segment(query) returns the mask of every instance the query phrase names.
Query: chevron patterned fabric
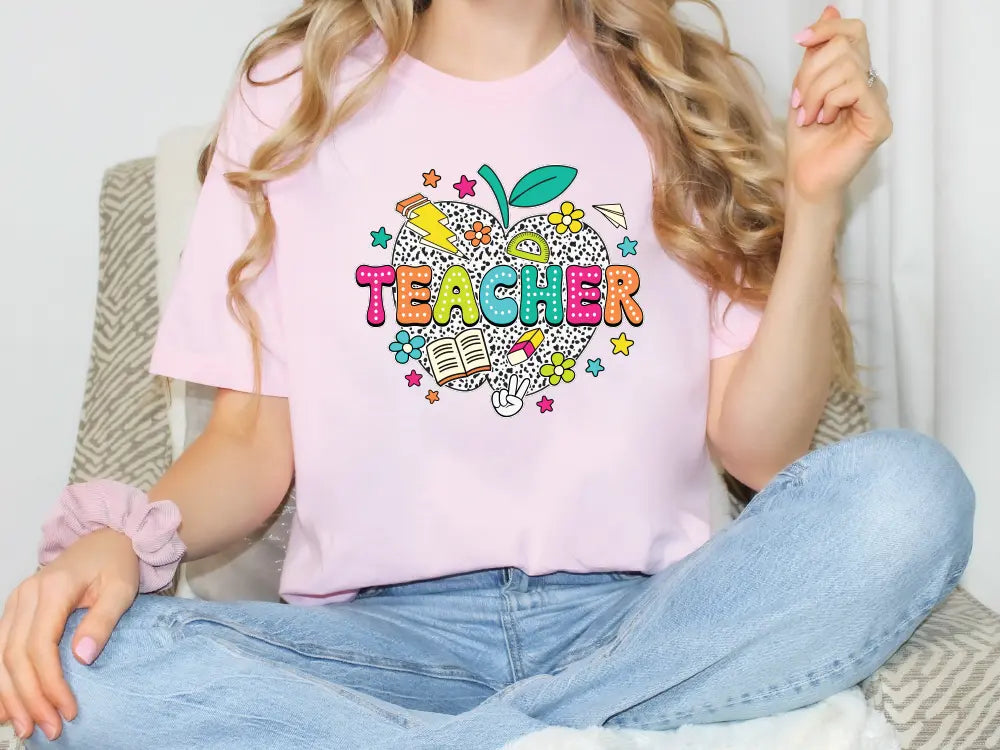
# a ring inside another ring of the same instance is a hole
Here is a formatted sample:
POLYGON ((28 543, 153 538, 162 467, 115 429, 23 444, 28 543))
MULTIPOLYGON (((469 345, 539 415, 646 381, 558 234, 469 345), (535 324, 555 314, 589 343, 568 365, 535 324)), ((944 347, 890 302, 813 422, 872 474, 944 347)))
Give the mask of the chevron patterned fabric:
POLYGON ((90 362, 76 446, 70 473, 70 483, 108 477, 148 490, 172 463, 172 451, 167 412, 169 395, 165 382, 150 375, 147 370, 159 317, 156 273, 153 159, 142 159, 121 165, 105 173, 99 205, 101 232, 98 291, 90 362))
MULTIPOLYGON (((106 175, 101 198, 101 229, 100 276, 92 355, 71 481, 109 476, 147 489, 171 463, 171 438, 167 415, 169 394, 164 384, 146 372, 158 318, 152 158, 113 167, 106 175)), ((885 713, 910 750, 966 750, 1000 747, 1000 617, 959 588, 935 609, 904 646, 862 686, 869 703, 885 713)), ((865 403, 856 395, 834 389, 812 443, 815 448, 870 429, 865 403)), ((733 518, 741 511, 753 492, 726 473, 733 518)))
POLYGON ((866 406, 860 396, 846 391, 840 388, 834 388, 828 400, 810 446, 811 450, 836 442, 850 435, 862 433, 871 429, 866 406))
MULTIPOLYGON (((105 172, 99 203, 100 235, 98 291, 88 375, 69 481, 73 483, 108 477, 148 490, 172 463, 172 445, 168 419, 169 387, 165 380, 148 374, 148 366, 159 318, 153 175, 155 159, 147 158, 121 164, 105 172)), ((174 585, 158 593, 173 594, 174 585)))
POLYGON ((968 750, 1000 747, 1000 617, 962 589, 956 589, 946 600, 936 607, 906 643, 871 677, 861 684, 868 703, 883 712, 899 733, 903 748, 937 750, 968 750))

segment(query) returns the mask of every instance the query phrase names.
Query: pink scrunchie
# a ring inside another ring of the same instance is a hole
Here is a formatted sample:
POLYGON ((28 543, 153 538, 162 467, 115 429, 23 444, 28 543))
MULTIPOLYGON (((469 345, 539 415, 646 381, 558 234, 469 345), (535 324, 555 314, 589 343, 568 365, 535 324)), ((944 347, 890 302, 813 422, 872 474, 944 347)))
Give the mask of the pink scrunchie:
POLYGON ((82 536, 102 528, 109 528, 122 532, 131 539, 133 548, 139 559, 140 584, 139 591, 143 593, 154 592, 170 584, 187 548, 177 533, 181 520, 180 509, 170 500, 151 502, 145 492, 120 482, 102 479, 68 486, 61 494, 55 508, 42 526, 43 538, 39 546, 38 557, 41 566, 50 563, 67 547, 82 536))

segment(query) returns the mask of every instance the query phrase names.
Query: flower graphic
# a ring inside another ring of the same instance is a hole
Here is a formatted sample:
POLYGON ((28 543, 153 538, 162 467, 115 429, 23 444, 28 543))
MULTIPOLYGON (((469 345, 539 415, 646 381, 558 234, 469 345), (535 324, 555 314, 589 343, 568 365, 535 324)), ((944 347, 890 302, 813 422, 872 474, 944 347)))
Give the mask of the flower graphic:
POLYGON ((473 247, 477 247, 481 244, 486 245, 491 242, 491 226, 485 225, 479 221, 475 221, 472 229, 466 231, 464 237, 470 241, 473 247))
POLYGON ((395 340, 388 347, 390 351, 395 352, 395 358, 398 363, 405 364, 411 359, 419 359, 422 355, 422 348, 425 344, 425 339, 421 335, 411 337, 407 331, 401 330, 397 334, 395 340))
POLYGON ((575 208, 573 203, 566 201, 561 204, 559 211, 550 213, 547 218, 550 224, 555 225, 558 234, 563 234, 568 230, 573 233, 579 232, 583 226, 580 220, 584 215, 584 210, 575 208))
POLYGON ((574 380, 575 374, 572 368, 575 364, 575 360, 570 358, 565 358, 561 352, 556 352, 551 355, 551 364, 544 364, 540 369, 540 374, 548 379, 550 385, 557 385, 560 381, 569 383, 574 380))

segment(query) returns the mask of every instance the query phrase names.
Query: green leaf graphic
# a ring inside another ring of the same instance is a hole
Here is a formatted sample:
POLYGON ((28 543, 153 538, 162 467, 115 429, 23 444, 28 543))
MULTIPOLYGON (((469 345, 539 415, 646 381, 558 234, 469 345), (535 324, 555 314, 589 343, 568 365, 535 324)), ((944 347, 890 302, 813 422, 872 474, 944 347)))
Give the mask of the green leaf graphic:
POLYGON ((478 170, 478 173, 490 187, 497 201, 500 212, 503 225, 505 229, 509 226, 509 208, 503 186, 495 172, 489 165, 485 164, 478 170))
POLYGON ((559 165, 549 165, 532 170, 519 180, 511 192, 510 199, 510 205, 520 207, 533 207, 541 205, 557 198, 571 185, 578 173, 576 168, 559 165))

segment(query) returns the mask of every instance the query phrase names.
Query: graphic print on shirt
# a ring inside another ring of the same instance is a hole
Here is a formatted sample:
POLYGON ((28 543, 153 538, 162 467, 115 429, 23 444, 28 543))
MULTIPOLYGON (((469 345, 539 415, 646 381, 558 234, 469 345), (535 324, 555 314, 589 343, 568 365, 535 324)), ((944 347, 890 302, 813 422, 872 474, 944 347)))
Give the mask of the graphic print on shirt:
POLYGON ((521 412, 535 393, 542 397, 534 403, 541 414, 553 412, 559 390, 569 387, 585 372, 597 377, 606 369, 601 360, 621 359, 635 342, 621 333, 617 338, 598 336, 603 327, 641 326, 644 314, 638 301, 639 273, 624 260, 638 253, 638 243, 625 235, 616 246, 623 261, 613 260, 607 244, 588 219, 601 217, 616 230, 628 230, 625 210, 619 203, 594 203, 592 215, 565 195, 576 179, 577 169, 563 165, 546 165, 530 171, 508 193, 494 170, 485 164, 478 171, 479 181, 463 174, 450 185, 459 199, 439 198, 426 188, 438 189, 440 177, 433 168, 422 174, 421 191, 400 198, 394 207, 400 221, 393 235, 383 225, 371 232, 371 248, 390 251, 390 258, 357 267, 356 282, 368 292, 367 323, 376 330, 388 332, 386 365, 399 367, 401 387, 409 388, 421 384, 421 367, 437 387, 424 398, 433 405, 444 391, 487 391, 496 414, 510 418, 521 412), (485 189, 493 192, 499 216, 464 200, 485 189), (538 211, 512 222, 511 209, 534 209, 538 211), (389 288, 395 305, 395 314, 385 308, 389 288), (585 352, 593 358, 580 367, 585 352))

